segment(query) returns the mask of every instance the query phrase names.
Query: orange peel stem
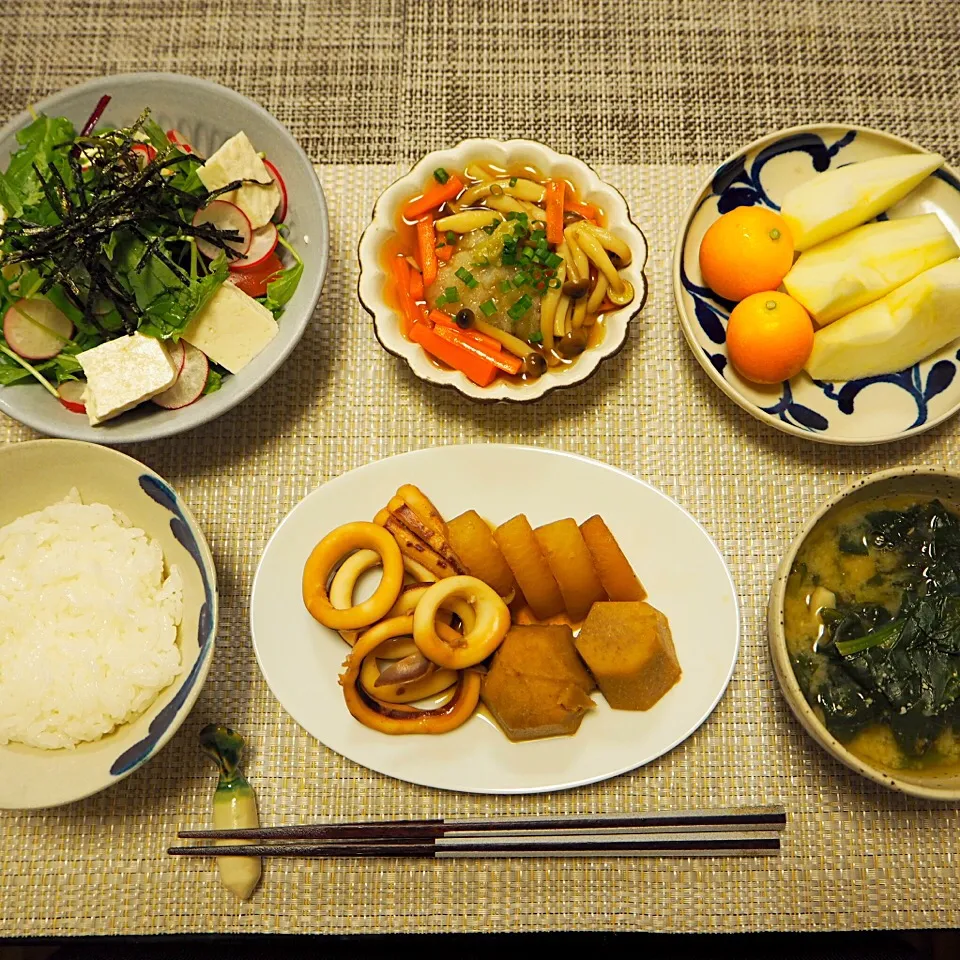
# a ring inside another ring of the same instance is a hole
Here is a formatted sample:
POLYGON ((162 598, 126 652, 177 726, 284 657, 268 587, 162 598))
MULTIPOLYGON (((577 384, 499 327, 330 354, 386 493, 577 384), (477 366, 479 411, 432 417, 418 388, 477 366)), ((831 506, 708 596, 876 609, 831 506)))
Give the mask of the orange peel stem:
POLYGON ((369 626, 384 616, 397 600, 403 582, 404 568, 399 547, 390 533, 372 522, 357 521, 338 527, 321 540, 312 551, 304 567, 302 589, 305 606, 314 618, 323 625, 335 630, 356 630, 369 626), (367 600, 342 610, 337 610, 331 601, 327 587, 331 574, 344 558, 354 551, 368 548, 378 553, 383 570, 381 580, 374 594, 367 600))
POLYGON ((421 598, 414 613, 413 639, 423 655, 439 666, 455 670, 462 670, 480 663, 494 652, 503 640, 511 624, 510 610, 494 589, 479 579, 469 576, 456 576, 443 579, 430 586, 421 598), (441 608, 456 600, 466 601, 475 613, 474 621, 462 636, 457 634, 441 636, 437 629, 437 616, 441 608))

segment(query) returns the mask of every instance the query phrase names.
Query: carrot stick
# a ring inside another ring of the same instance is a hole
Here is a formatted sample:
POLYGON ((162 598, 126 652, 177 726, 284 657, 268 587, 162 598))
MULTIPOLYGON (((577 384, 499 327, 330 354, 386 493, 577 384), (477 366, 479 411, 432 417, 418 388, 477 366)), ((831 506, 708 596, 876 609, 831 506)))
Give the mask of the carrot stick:
POLYGON ((435 309, 428 314, 428 319, 437 325, 457 331, 462 338, 471 340, 484 346, 489 351, 497 353, 502 352, 502 345, 491 337, 473 329, 460 329, 453 318, 448 313, 435 309))
POLYGON ((432 216, 427 215, 417 220, 417 234, 420 262, 423 274, 422 279, 424 286, 430 286, 436 279, 438 268, 435 246, 435 236, 432 216))
POLYGON ((445 244, 444 246, 436 248, 436 256, 439 261, 446 263, 452 258, 455 252, 455 248, 453 245, 445 244))
POLYGON ((429 186, 422 195, 408 202, 404 208, 403 215, 408 221, 417 221, 426 214, 447 202, 456 198, 464 188, 463 183, 455 174, 451 174, 445 184, 434 183, 429 186))
POLYGON ((599 218, 599 209, 595 206, 591 204, 579 201, 567 195, 564 202, 564 209, 573 212, 578 213, 586 219, 597 222, 599 218))
POLYGON ((565 182, 561 180, 553 180, 548 182, 546 189, 546 237, 548 242, 557 245, 563 243, 563 221, 565 182))
POLYGON ((498 354, 489 350, 484 346, 469 338, 461 336, 461 331, 438 325, 434 329, 434 334, 441 339, 446 340, 488 361, 498 368, 510 374, 517 374, 523 365, 521 360, 509 354, 498 354))
POLYGON ((414 323, 410 330, 410 338, 421 345, 426 351, 449 366, 462 372, 472 381, 480 386, 488 386, 496 376, 496 367, 489 359, 470 352, 461 345, 444 340, 436 334, 435 330, 442 328, 429 329, 424 323, 414 323))
POLYGON ((393 261, 393 272, 398 300, 403 316, 402 332, 409 337, 411 326, 418 320, 418 313, 410 292, 410 276, 411 268, 402 254, 398 254, 393 261))
POLYGON ((410 275, 409 290, 414 300, 423 300, 425 296, 424 279, 420 272, 410 269, 410 275))

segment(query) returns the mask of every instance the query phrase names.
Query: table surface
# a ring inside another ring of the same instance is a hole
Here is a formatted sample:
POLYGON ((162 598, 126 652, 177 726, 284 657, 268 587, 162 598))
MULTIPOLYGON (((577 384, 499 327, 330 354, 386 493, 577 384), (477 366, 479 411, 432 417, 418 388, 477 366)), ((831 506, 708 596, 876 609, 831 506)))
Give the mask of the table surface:
MULTIPOLYGON (((298 351, 256 396, 216 422, 182 437, 127 449, 174 483, 198 517, 214 551, 221 580, 222 623, 211 679, 181 732, 150 765, 99 797, 54 812, 0 815, 0 935, 219 932, 523 931, 557 929, 699 931, 954 926, 959 919, 958 805, 928 804, 885 791, 832 762, 798 727, 779 696, 765 644, 765 599, 778 558, 813 507, 851 481, 879 468, 918 462, 960 468, 959 419, 904 443, 862 449, 819 446, 764 427, 725 399, 702 372, 681 338, 671 290, 670 257, 682 212, 711 168, 741 144, 777 128, 819 119, 881 126, 960 161, 956 90, 960 89, 960 3, 934 0, 903 2, 676 0, 471 4, 461 0, 318 3, 255 0, 25 1, 0 7, 0 111, 6 116, 66 85, 107 73, 164 69, 215 79, 261 102, 292 130, 315 161, 330 205, 333 257, 318 311, 298 351), (480 797, 436 792, 384 779, 330 753, 287 717, 260 677, 250 645, 247 605, 258 556, 279 520, 318 483, 382 456, 437 444, 496 441, 527 443, 583 453, 655 483, 699 518, 726 556, 742 599, 743 651, 730 689, 713 716, 687 743, 640 771, 579 791, 536 797, 480 797), (527 136, 583 157, 622 190, 650 242, 650 298, 625 350, 580 390, 556 393, 533 407, 490 408, 426 386, 380 350, 356 298, 355 244, 378 192, 419 155, 471 135, 527 136), (270 862, 253 902, 240 906, 221 889, 209 864, 174 862, 163 853, 177 828, 207 821, 213 777, 196 746, 196 732, 211 719, 235 723, 252 741, 248 766, 266 823, 364 817, 586 812, 783 802, 791 815, 781 858, 768 860, 505 862, 270 862)), ((4 418, 0 443, 30 439, 33 433, 4 418)))

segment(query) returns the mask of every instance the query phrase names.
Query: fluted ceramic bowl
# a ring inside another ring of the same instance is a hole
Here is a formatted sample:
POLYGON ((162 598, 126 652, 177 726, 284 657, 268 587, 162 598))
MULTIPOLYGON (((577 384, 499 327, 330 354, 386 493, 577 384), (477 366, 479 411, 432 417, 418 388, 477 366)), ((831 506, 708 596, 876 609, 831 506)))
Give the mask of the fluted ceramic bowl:
MULTIPOLYGON (((117 418, 93 427, 84 415, 68 411, 37 383, 0 386, 0 411, 49 436, 111 444, 152 440, 184 432, 219 417, 251 395, 277 371, 303 336, 319 299, 328 262, 329 230, 324 194, 310 160, 287 129, 258 104, 238 93, 210 81, 169 73, 140 73, 99 78, 65 90, 31 106, 34 112, 69 118, 79 130, 103 94, 112 98, 100 122, 128 126, 149 106, 152 118, 164 129, 179 129, 201 155, 208 156, 239 130, 245 131, 256 148, 265 151, 284 179, 290 201, 285 222, 290 227, 289 240, 303 258, 305 268, 300 284, 278 321, 278 335, 238 374, 224 378, 222 388, 181 409, 164 410, 148 402, 117 418)), ((31 114, 24 110, 0 131, 0 169, 6 169, 10 153, 17 148, 16 133, 31 121, 31 114)))
POLYGON ((647 295, 647 282, 644 272, 648 250, 645 236, 632 219, 624 197, 581 160, 557 152, 538 142, 520 139, 505 141, 482 138, 467 140, 450 149, 429 153, 411 171, 388 187, 376 202, 372 218, 359 243, 360 276, 358 289, 361 302, 372 318, 376 337, 387 352, 406 362, 419 379, 454 390, 474 400, 527 402, 538 399, 556 389, 572 387, 590 378, 604 360, 618 353, 625 345, 630 321, 640 313, 647 295), (600 207, 606 215, 608 228, 631 248, 632 263, 620 272, 634 287, 635 297, 629 304, 604 314, 605 333, 602 341, 579 356, 577 362, 560 370, 552 370, 536 380, 516 382, 499 377, 486 387, 477 386, 458 370, 438 367, 418 344, 407 339, 401 331, 399 315, 387 291, 391 283, 384 250, 395 234, 403 203, 422 191, 424 183, 438 167, 459 171, 476 162, 488 162, 506 168, 518 165, 531 165, 546 175, 574 183, 582 200, 600 207))
POLYGON ((103 502, 122 514, 162 548, 166 565, 176 565, 183 581, 183 616, 178 632, 182 672, 140 716, 98 740, 67 749, 48 750, 11 743, 0 747, 0 809, 26 809, 50 807, 75 801, 104 790, 142 766, 166 744, 187 717, 202 688, 213 657, 218 611, 216 572, 210 550, 193 516, 172 487, 152 470, 132 458, 103 446, 66 440, 41 440, 0 446, 0 526, 62 500, 75 487, 85 503, 103 502))
POLYGON ((921 771, 891 768, 875 763, 868 763, 853 753, 828 730, 818 714, 809 704, 797 680, 786 642, 784 608, 787 582, 798 553, 816 527, 841 506, 879 497, 908 494, 937 497, 954 506, 960 505, 960 474, 924 467, 901 467, 880 472, 864 478, 822 505, 807 521, 781 560, 775 578, 768 605, 768 639, 775 671, 785 698, 793 713, 813 739, 833 757, 862 776, 891 789, 929 800, 960 800, 960 774, 934 774, 921 771))

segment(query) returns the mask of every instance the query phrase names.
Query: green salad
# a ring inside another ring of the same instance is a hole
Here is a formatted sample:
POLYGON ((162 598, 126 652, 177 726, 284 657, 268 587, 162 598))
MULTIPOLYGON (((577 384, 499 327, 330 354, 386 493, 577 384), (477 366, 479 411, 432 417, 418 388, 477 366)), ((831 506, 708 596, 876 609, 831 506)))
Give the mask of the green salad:
POLYGON ((94 425, 152 399, 161 407, 177 408, 219 388, 224 377, 244 367, 275 335, 277 321, 301 280, 304 263, 285 237, 286 188, 277 168, 255 150, 242 130, 206 160, 176 130, 164 131, 146 111, 129 127, 96 127, 108 99, 104 97, 79 133, 67 118, 39 115, 17 134, 18 146, 0 177, 0 387, 37 380, 69 409, 87 413, 94 425))

